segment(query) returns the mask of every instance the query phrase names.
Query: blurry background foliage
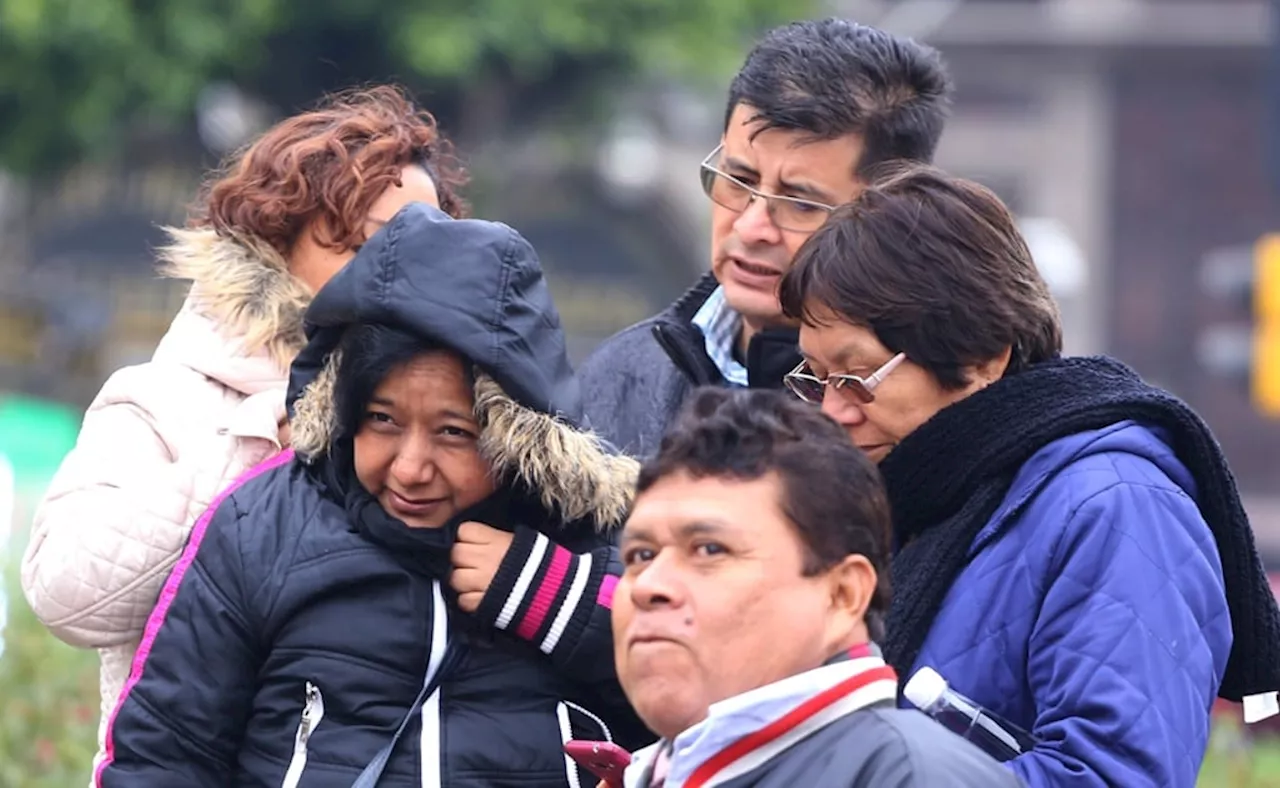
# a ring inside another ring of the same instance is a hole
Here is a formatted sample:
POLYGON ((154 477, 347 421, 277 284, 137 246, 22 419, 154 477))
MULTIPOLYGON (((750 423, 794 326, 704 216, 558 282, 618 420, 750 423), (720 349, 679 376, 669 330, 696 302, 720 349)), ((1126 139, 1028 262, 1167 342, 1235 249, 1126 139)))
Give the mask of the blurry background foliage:
MULTIPOLYGON (((0 167, 22 174, 66 166, 88 153, 104 155, 119 149, 125 128, 141 119, 160 132, 189 123, 201 88, 221 79, 245 88, 277 107, 294 108, 312 103, 322 93, 360 81, 398 80, 430 95, 429 104, 437 116, 484 124, 487 113, 467 109, 518 96, 544 111, 577 99, 620 76, 647 74, 696 82, 723 81, 741 59, 751 37, 777 22, 805 16, 814 4, 801 1, 749 0, 380 0, 0 0, 0 167)), ((467 136, 483 129, 462 128, 467 136)))

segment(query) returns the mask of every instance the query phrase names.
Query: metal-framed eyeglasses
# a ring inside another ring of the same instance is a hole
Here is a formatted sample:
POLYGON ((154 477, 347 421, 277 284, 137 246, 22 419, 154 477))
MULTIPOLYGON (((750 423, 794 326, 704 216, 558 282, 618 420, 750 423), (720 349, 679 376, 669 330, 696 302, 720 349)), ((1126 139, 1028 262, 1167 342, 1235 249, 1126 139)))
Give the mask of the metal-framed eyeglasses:
POLYGON ((801 399, 812 404, 822 404, 826 387, 830 386, 838 391, 845 391, 853 395, 861 404, 869 404, 875 400, 874 390, 892 371, 906 359, 906 353, 898 353, 866 378, 850 374, 832 374, 822 379, 813 374, 806 362, 802 362, 784 377, 784 383, 789 390, 801 399))
POLYGON ((823 224, 836 207, 822 203, 788 196, 767 194, 722 171, 712 164, 724 148, 721 142, 700 164, 700 176, 703 190, 713 202, 732 211, 742 213, 756 199, 764 200, 770 219, 779 229, 800 232, 813 232, 823 224))

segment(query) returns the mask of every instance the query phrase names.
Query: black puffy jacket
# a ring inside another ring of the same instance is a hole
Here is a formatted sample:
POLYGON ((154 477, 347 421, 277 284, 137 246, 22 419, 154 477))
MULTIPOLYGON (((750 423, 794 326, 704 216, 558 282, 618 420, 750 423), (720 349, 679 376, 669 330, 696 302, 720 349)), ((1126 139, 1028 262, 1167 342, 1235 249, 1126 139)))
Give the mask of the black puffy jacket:
POLYGON ((432 208, 415 204, 403 210, 318 295, 308 313, 308 342, 291 379, 293 447, 240 480, 199 520, 149 622, 121 703, 111 721, 98 784, 110 788, 162 786, 350 786, 407 717, 408 723, 378 786, 574 786, 595 784, 562 755, 564 740, 610 735, 629 748, 652 739, 628 707, 614 674, 609 604, 619 568, 607 531, 623 519, 634 480, 634 462, 607 454, 579 427, 581 412, 559 325, 532 248, 503 224, 452 220, 432 208), (482 450, 502 483, 498 494, 442 529, 411 529, 386 514, 351 478, 348 447, 333 439, 333 352, 345 327, 361 321, 395 325, 453 347, 477 366, 476 403, 482 450), (449 549, 462 519, 477 519, 515 532, 515 539, 476 615, 462 614, 448 585, 449 549), (417 709, 413 700, 434 676, 441 686, 417 709))

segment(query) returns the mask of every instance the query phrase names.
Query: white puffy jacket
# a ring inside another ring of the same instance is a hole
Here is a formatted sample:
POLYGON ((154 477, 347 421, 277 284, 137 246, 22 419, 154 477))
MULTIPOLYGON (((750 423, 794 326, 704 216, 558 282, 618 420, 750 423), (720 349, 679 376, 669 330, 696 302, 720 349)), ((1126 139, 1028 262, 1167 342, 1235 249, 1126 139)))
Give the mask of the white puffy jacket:
POLYGON ((99 738, 122 690, 150 611, 196 520, 217 494, 246 470, 279 451, 279 424, 284 418, 288 366, 302 343, 301 318, 311 294, 287 271, 284 261, 268 247, 219 236, 211 230, 170 230, 174 242, 163 251, 165 274, 194 281, 191 293, 149 362, 114 372, 88 409, 75 447, 64 460, 37 511, 21 570, 22 589, 35 613, 56 637, 74 646, 99 649, 102 721, 99 738))

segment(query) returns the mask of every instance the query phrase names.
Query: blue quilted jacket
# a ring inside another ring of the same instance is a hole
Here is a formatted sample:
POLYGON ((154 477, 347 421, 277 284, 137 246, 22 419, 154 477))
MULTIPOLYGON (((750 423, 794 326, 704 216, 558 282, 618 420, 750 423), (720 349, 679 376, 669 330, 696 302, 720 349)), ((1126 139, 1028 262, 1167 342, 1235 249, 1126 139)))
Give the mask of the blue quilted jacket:
POLYGON ((960 692, 1035 734, 1043 744, 1008 765, 1030 786, 1103 786, 1192 788, 1208 742, 1210 711, 1224 673, 1233 638, 1221 567, 1213 536, 1196 507, 1194 482, 1157 430, 1128 421, 1051 442, 1025 462, 1003 503, 970 547, 970 562, 952 586, 914 665, 935 667, 960 692))

